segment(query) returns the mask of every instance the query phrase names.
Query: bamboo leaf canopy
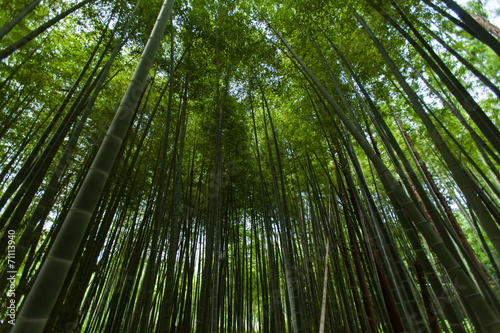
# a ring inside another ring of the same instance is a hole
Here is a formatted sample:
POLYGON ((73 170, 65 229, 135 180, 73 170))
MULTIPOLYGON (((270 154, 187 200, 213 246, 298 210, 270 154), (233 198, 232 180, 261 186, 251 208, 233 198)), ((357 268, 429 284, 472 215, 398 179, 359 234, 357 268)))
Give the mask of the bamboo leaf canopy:
POLYGON ((63 1, 25 0, 0 2, 0 291, 0 332, 265 332, 484 332, 500 332, 500 268, 500 44, 487 9, 480 0, 461 5, 452 0, 398 1, 327 1, 143 0, 63 1))

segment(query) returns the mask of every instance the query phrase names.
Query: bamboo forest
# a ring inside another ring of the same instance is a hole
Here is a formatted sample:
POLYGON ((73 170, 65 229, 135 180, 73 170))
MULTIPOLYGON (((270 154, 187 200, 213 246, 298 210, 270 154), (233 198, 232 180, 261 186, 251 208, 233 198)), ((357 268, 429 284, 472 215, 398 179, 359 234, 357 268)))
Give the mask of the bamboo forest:
POLYGON ((500 333, 500 30, 493 21, 500 11, 490 6, 497 0, 386 0, 0 0, 0 333, 189 332, 204 333, 355 332, 434 333, 500 333))

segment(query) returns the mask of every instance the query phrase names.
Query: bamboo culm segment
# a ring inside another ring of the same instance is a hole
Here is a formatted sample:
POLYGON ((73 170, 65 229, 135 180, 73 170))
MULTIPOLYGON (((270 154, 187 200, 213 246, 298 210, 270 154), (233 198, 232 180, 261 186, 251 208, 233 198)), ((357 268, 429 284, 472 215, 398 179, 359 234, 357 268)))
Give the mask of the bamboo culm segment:
POLYGON ((166 0, 162 7, 136 69, 115 116, 80 190, 47 257, 18 317, 17 322, 12 331, 13 333, 42 332, 62 287, 64 281, 87 229, 90 219, 99 199, 124 138, 128 130, 135 108, 144 89, 145 83, 173 8, 174 0, 166 0))

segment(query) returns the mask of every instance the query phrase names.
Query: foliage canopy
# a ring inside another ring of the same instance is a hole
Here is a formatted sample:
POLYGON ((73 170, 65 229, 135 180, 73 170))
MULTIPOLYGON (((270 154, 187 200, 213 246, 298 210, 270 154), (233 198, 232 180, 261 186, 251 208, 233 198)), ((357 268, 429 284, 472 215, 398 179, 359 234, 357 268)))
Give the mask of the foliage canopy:
POLYGON ((500 234, 500 89, 500 42, 474 20, 470 14, 486 15, 481 1, 464 10, 453 1, 334 1, 204 0, 74 1, 0 1, 0 207, 2 268, 0 286, 3 293, 0 331, 25 332, 415 332, 498 332, 500 328, 499 268, 500 234))

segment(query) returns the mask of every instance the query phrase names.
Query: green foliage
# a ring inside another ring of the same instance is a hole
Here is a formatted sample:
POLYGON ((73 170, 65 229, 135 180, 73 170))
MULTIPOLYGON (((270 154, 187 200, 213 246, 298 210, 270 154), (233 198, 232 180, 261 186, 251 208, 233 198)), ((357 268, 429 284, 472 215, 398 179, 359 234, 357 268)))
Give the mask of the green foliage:
MULTIPOLYGON (((489 133, 485 133, 472 116, 500 125, 499 101, 469 69, 441 46, 424 27, 428 27, 494 83, 500 84, 500 59, 490 49, 419 0, 397 4, 452 73, 455 87, 462 84, 485 113, 469 114, 459 99, 459 93, 443 82, 437 63, 431 63, 378 12, 382 10, 417 39, 390 1, 231 1, 177 0, 140 100, 102 193, 86 199, 98 201, 89 226, 45 330, 62 332, 69 324, 93 331, 150 331, 171 326, 186 332, 196 327, 216 332, 231 328, 238 332, 319 331, 323 296, 325 300, 325 331, 376 329, 389 332, 399 326, 414 332, 436 319, 441 329, 466 320, 476 331, 483 331, 483 314, 465 305, 460 284, 449 268, 448 253, 481 296, 472 300, 491 309, 492 317, 499 317, 497 240, 486 224, 476 224, 485 214, 494 219, 499 217, 499 154, 489 133), (438 143, 381 53, 353 13, 358 13, 377 37, 444 141, 438 143), (438 147, 445 144, 471 180, 470 187, 485 209, 473 208, 438 147), (492 288, 480 282, 481 272, 473 265, 428 177, 432 179, 457 220, 492 288), (413 265, 417 257, 422 263, 431 293, 427 295, 413 265), (164 200, 159 224, 153 224, 157 198, 164 200), (172 239, 179 222, 179 244, 170 244, 172 239), (298 65, 298 56, 319 82, 298 65), (183 107, 187 132, 182 142, 183 107), (437 246, 424 236, 430 234, 441 242, 437 246), (152 295, 146 293, 148 280, 153 282, 152 295), (161 176, 163 152, 168 162, 161 176), (390 176, 376 175, 384 166, 390 176), (426 297, 431 298, 433 310, 429 313, 426 297), (168 138, 164 136, 169 111, 168 138), (346 116, 342 119, 332 100, 346 116), (182 156, 180 176, 176 165, 182 156), (328 241, 330 258, 324 258, 328 241), (325 98, 321 84, 332 99, 325 98)), ((126 41, 113 63, 68 163, 65 163, 45 216, 30 230, 27 226, 34 215, 81 116, 75 115, 46 169, 37 174, 38 166, 72 106, 81 111, 89 100, 84 94, 85 82, 96 82, 136 3, 121 1, 96 1, 75 12, 0 62, 0 178, 2 236, 15 226, 19 253, 24 246, 27 254, 19 259, 18 306, 25 300, 62 225, 127 88, 162 4, 160 0, 142 0, 126 34, 126 41), (45 140, 42 134, 64 101, 98 41, 96 56, 45 140), (40 178, 40 185, 30 194, 28 188, 40 178)), ((43 1, 0 42, 2 50, 76 2, 43 1)), ((0 1, 0 27, 31 1, 0 1)), ((469 9, 485 15, 481 2, 474 2, 469 9)))

